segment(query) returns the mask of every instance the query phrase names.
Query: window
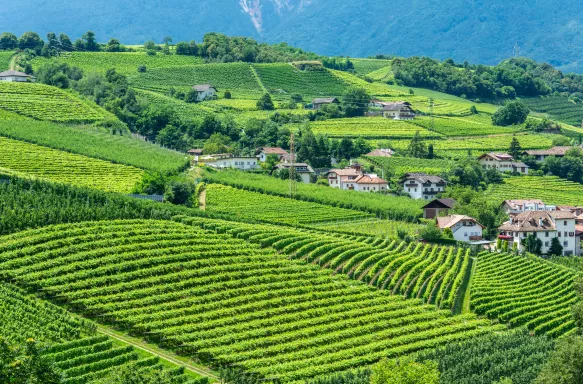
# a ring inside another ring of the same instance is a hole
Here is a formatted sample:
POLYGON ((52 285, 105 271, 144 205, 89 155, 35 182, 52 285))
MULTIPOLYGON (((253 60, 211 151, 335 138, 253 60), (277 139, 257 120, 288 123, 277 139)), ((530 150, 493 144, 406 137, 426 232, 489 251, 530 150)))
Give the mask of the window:
POLYGON ((566 226, 567 225, 567 221, 564 221, 564 225, 566 226))
POLYGON ((545 237, 549 237, 549 232, 545 232, 545 237))
POLYGON ((568 245, 568 241, 564 241, 563 243, 564 247, 567 247, 568 245))
POLYGON ((564 237, 568 237, 568 233, 566 230, 564 233, 564 237))
POLYGON ((545 247, 549 247, 549 242, 547 241, 544 243, 545 247))
POLYGON ((561 232, 559 232, 561 231, 557 232, 557 237, 561 237, 561 232))

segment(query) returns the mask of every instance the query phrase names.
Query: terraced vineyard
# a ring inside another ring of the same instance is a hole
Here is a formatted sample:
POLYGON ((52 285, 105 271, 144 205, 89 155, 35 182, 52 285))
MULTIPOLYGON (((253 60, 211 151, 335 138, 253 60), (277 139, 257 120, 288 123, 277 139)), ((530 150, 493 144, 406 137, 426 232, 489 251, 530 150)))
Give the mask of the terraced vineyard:
POLYGON ((476 313, 497 319, 512 326, 525 326, 537 334, 544 333, 554 337, 560 336, 574 330, 575 326, 570 309, 577 300, 573 285, 575 278, 575 273, 567 268, 559 266, 534 256, 517 256, 509 254, 490 253, 481 255, 478 260, 476 272, 471 287, 471 307, 476 313))
MULTIPOLYGON (((203 60, 197 57, 176 55, 168 55, 158 54, 155 56, 150 56, 143 52, 124 52, 120 53, 106 52, 73 52, 64 54, 59 57, 49 59, 53 61, 63 62, 80 68, 86 73, 97 72, 104 73, 109 69, 115 68, 118 72, 129 75, 137 73, 138 66, 144 65, 149 69, 163 68, 201 64, 203 60)), ((33 60, 33 66, 35 69, 41 66, 50 60, 39 56, 33 60)))
POLYGON ((355 234, 368 235, 381 237, 398 238, 398 231, 404 231, 411 236, 416 235, 423 227, 422 225, 397 221, 386 220, 374 218, 367 218, 360 220, 354 220, 352 219, 343 221, 339 220, 332 222, 323 223, 312 225, 312 227, 320 229, 355 234))
POLYGON ((509 199, 539 199, 548 204, 555 205, 570 205, 579 206, 583 198, 583 192, 581 184, 572 182, 553 176, 536 177, 532 176, 526 176, 524 177, 513 177, 505 179, 503 184, 492 185, 489 189, 487 193, 488 198, 497 201, 501 201, 509 199))
POLYGON ((438 175, 448 171, 456 164, 452 160, 430 159, 425 159, 407 158, 393 157, 389 158, 381 157, 368 157, 367 159, 377 166, 388 170, 398 177, 402 176, 403 174, 413 172, 421 172, 429 174, 438 175))
POLYGON ((189 103, 152 91, 136 89, 136 93, 139 97, 147 100, 148 102, 167 107, 174 114, 181 120, 187 122, 197 121, 202 119, 206 116, 212 115, 215 111, 211 108, 199 103, 189 103))
MULTIPOLYGON (((398 356, 502 329, 474 315, 451 316, 450 311, 437 311, 418 300, 409 300, 361 284, 349 283, 346 279, 275 254, 231 236, 170 222, 154 221, 117 221, 60 225, 14 234, 0 239, 1 273, 21 286, 55 295, 87 314, 98 315, 100 319, 112 321, 128 330, 159 341, 164 347, 191 354, 210 364, 235 364, 258 375, 290 382, 371 364, 384 357, 398 356)), ((212 225, 204 220, 194 220, 195 225, 212 225)))
POLYGON ((36 177, 47 180, 94 188, 106 191, 129 193, 136 183, 141 179, 143 171, 134 167, 111 163, 83 156, 60 151, 49 148, 1 137, 0 138, 0 168, 7 169, 22 174, 36 177))
POLYGON ((380 96, 385 96, 400 97, 409 93, 399 91, 385 84, 377 82, 371 83, 353 75, 349 73, 341 71, 331 70, 330 71, 333 75, 347 84, 358 87, 363 88, 371 95, 380 96))
POLYGON ((391 60, 371 59, 362 59, 360 58, 356 59, 352 58, 349 60, 353 63, 355 72, 360 75, 365 75, 369 74, 374 71, 384 68, 391 65, 391 60))
POLYGON ((139 139, 134 139, 127 136, 113 135, 89 126, 74 126, 29 120, 3 120, 0 126, 0 136, 21 140, 70 152, 149 170, 167 172, 185 168, 188 162, 183 153, 172 151, 139 139))
POLYGON ((218 88, 219 93, 227 90, 231 91, 233 98, 254 99, 258 99, 263 93, 262 89, 248 64, 244 63, 229 63, 227 64, 209 64, 189 66, 162 68, 153 69, 130 77, 130 84, 136 88, 167 94, 169 89, 173 87, 178 90, 187 91, 193 86, 199 84, 211 84, 218 88))
POLYGON ((40 120, 45 120, 57 122, 76 123, 93 123, 99 121, 118 121, 116 117, 98 106, 57 88, 41 84, 31 83, 0 82, 0 108, 25 116, 40 120))
POLYGON ((538 112, 547 114, 551 118, 557 120, 576 126, 581 126, 583 119, 583 106, 570 101, 568 98, 560 96, 544 96, 546 97, 526 98, 521 100, 532 110, 538 112))
POLYGON ((305 224, 315 222, 332 221, 338 219, 363 218, 370 215, 362 212, 312 203, 288 199, 281 197, 264 195, 259 193, 246 191, 217 184, 211 184, 206 187, 207 191, 206 211, 224 214, 231 214, 239 218, 250 220, 266 221, 290 224, 305 224))
POLYGON ((482 114, 463 117, 437 117, 433 118, 421 116, 415 119, 414 123, 431 130, 433 124, 433 131, 443 135, 452 137, 459 136, 479 136, 514 133, 524 129, 523 125, 519 126, 501 127, 492 125, 491 116, 482 114))
POLYGON ((412 138, 418 132, 423 138, 440 138, 441 134, 427 130, 410 122, 388 119, 380 117, 360 117, 356 118, 332 119, 321 121, 311 122, 311 128, 315 134, 324 134, 330 137, 336 138, 349 137, 362 137, 368 139, 403 139, 412 138))
POLYGON ((289 64, 280 63, 278 64, 257 64, 253 66, 259 77, 262 83, 270 93, 276 94, 300 94, 306 96, 341 96, 347 88, 347 84, 333 75, 326 69, 310 71, 302 71, 289 64))
POLYGON ((367 77, 375 81, 382 82, 386 82, 390 80, 394 79, 394 75, 392 71, 392 66, 388 65, 388 66, 383 67, 373 71, 366 74, 367 77))

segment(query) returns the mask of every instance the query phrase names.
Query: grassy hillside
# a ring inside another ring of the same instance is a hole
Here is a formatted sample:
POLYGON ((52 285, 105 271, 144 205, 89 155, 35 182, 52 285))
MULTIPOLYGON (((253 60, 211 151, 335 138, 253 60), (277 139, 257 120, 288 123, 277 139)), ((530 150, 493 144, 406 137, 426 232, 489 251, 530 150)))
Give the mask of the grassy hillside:
POLYGON ((526 98, 521 100, 533 111, 541 113, 546 115, 550 118, 556 120, 575 126, 581 126, 583 119, 583 105, 579 104, 576 104, 565 97, 557 96, 546 96, 548 97, 526 98))
POLYGON ((443 136, 439 133, 433 132, 420 126, 410 122, 393 120, 380 117, 360 117, 356 118, 331 119, 313 122, 311 126, 314 133, 325 134, 331 137, 337 138, 346 137, 361 137, 369 139, 403 139, 412 138, 418 132, 423 138, 439 138, 443 136))
POLYGON ((8 70, 11 59, 15 52, 11 51, 0 51, 0 72, 8 70))
POLYGON ((73 94, 60 89, 42 84, 30 83, 20 83, 2 82, 0 85, 0 108, 39 120, 70 123, 90 123, 112 121, 118 121, 116 117, 95 104, 80 98, 73 94))

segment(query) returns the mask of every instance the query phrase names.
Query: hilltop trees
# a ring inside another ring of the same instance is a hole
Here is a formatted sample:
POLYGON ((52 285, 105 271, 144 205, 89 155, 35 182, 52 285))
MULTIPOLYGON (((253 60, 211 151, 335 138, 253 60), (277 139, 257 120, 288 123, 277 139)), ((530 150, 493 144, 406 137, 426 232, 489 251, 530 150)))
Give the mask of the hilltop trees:
POLYGON ((38 55, 45 44, 38 34, 34 32, 25 32, 18 40, 18 48, 22 50, 29 49, 35 51, 38 55))
POLYGON ((507 104, 501 108, 492 115, 492 121, 493 125, 502 126, 506 126, 524 123, 530 111, 528 107, 521 102, 515 101, 507 104))
POLYGON ((18 45, 18 39, 14 34, 7 32, 5 32, 0 35, 0 49, 5 50, 11 50, 15 49, 18 45))

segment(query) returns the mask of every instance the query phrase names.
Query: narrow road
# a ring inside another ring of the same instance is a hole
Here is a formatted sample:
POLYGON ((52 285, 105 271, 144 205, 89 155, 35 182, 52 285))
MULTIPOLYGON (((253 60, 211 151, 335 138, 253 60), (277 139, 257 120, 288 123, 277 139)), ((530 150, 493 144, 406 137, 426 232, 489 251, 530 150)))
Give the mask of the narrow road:
POLYGON ((211 379, 216 382, 220 382, 220 379, 208 370, 184 362, 172 356, 172 354, 159 352, 147 346, 134 341, 134 340, 119 335, 102 326, 98 325, 97 328, 97 332, 103 334, 132 346, 136 348, 147 352, 172 363, 183 367, 187 370, 211 379))
POLYGON ((15 70, 16 68, 16 61, 19 55, 18 53, 15 53, 11 58, 9 65, 9 70, 15 70))

